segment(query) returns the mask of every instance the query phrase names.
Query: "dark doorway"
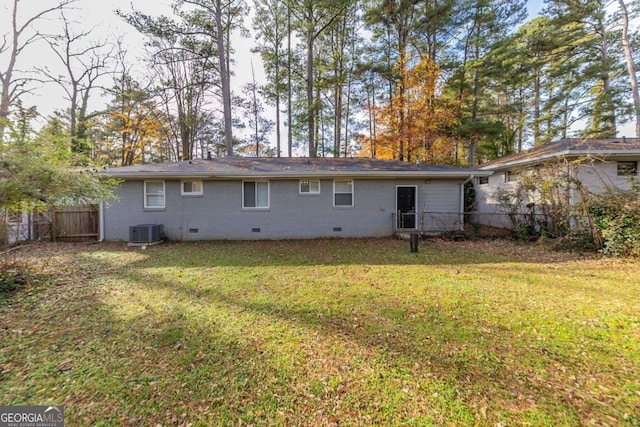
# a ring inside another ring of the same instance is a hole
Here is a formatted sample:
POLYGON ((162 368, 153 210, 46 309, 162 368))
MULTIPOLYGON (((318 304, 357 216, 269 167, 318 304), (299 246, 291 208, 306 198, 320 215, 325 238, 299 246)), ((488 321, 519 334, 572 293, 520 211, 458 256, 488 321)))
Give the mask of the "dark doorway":
POLYGON ((397 227, 401 229, 416 229, 416 186, 397 186, 397 227))

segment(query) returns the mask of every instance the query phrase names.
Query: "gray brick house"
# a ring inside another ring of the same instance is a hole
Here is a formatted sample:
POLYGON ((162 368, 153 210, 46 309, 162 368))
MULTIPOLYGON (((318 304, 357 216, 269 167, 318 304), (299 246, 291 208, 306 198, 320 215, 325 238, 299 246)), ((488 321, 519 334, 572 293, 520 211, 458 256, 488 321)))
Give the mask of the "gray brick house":
POLYGON ((399 230, 413 230, 425 233, 460 228, 463 209, 463 184, 476 176, 489 176, 491 172, 463 168, 361 158, 251 158, 231 157, 141 165, 109 169, 106 174, 121 180, 116 200, 108 202, 102 208, 101 237, 106 240, 124 241, 129 238, 130 226, 142 224, 160 224, 168 238, 173 240, 258 239, 294 239, 328 237, 368 237, 389 236, 399 230))

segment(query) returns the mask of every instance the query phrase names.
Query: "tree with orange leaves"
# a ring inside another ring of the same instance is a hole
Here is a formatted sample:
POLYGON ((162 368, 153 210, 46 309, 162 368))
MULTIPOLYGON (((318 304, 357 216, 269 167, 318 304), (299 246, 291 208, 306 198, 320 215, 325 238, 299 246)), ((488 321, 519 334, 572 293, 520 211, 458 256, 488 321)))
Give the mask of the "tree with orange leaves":
POLYGON ((376 157, 411 161, 418 160, 433 163, 451 163, 454 155, 453 145, 444 135, 443 130, 451 126, 456 120, 455 111, 437 96, 438 82, 440 71, 433 61, 426 57, 421 58, 417 64, 409 69, 406 58, 401 57, 396 66, 399 79, 396 89, 389 103, 381 107, 374 107, 373 113, 376 117, 377 132, 375 138, 364 142, 363 152, 376 157))

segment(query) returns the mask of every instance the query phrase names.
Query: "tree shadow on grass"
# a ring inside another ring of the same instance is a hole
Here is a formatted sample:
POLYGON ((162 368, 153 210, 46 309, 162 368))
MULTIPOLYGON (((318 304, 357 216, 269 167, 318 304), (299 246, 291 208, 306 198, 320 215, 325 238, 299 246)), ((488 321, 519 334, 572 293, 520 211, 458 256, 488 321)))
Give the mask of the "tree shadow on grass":
MULTIPOLYGON (((173 425, 191 423, 195 425, 223 425, 258 422, 268 417, 288 425, 304 422, 305 414, 299 414, 294 423, 291 414, 278 414, 279 403, 277 397, 291 392, 285 380, 289 374, 285 364, 250 341, 244 340, 210 324, 202 324, 188 317, 180 310, 146 310, 135 316, 122 316, 114 306, 105 303, 110 290, 89 278, 85 283, 62 279, 29 295, 21 295, 0 309, 1 348, 0 353, 0 400, 6 405, 26 405, 61 404, 65 406, 65 417, 68 425, 173 425)), ((305 415, 310 423, 314 412, 305 415)), ((79 262, 78 270, 85 267, 79 262)), ((302 399, 303 395, 289 398, 302 399)))
MULTIPOLYGON (((328 424, 335 415, 354 423, 398 423, 419 419, 426 422, 465 422, 477 416, 491 425, 505 418, 526 422, 528 412, 535 411, 548 417, 564 412, 564 424, 578 424, 585 410, 598 419, 607 414, 619 415, 615 409, 603 409, 592 399, 569 397, 558 385, 595 367, 584 366, 574 355, 537 344, 535 331, 515 331, 494 322, 459 295, 459 310, 438 300, 415 302, 410 292, 402 296, 374 291, 336 302, 326 297, 321 305, 306 297, 304 288, 283 288, 277 279, 261 277, 258 271, 234 283, 216 283, 163 274, 153 269, 186 270, 221 265, 230 276, 253 266, 307 267, 328 264, 337 251, 342 264, 365 265, 366 248, 377 241, 362 241, 341 250, 336 241, 328 241, 329 248, 314 257, 315 244, 295 245, 285 241, 259 247, 273 252, 256 254, 254 242, 189 244, 152 248, 145 251, 118 248, 115 255, 128 251, 138 255, 124 266, 97 244, 95 254, 78 254, 78 270, 89 269, 88 283, 70 285, 66 296, 58 295, 54 306, 43 305, 46 297, 33 299, 34 318, 26 306, 8 318, 4 325, 25 324, 30 332, 26 341, 16 335, 2 352, 0 381, 8 384, 5 402, 28 403, 44 396, 64 397, 72 421, 83 424, 107 419, 109 424, 156 422, 172 423, 178 408, 198 423, 273 420, 288 425, 328 424), (133 312, 119 313, 118 308, 106 303, 108 292, 122 292, 119 301, 126 301, 128 286, 141 300, 147 291, 166 299, 166 308, 146 309, 142 300, 133 312), (25 347, 35 349, 27 363, 19 358, 25 347), (219 319, 196 314, 210 309, 219 319), (302 255, 292 262, 285 259, 301 251, 302 255), (239 324, 232 334, 228 330, 235 321, 239 324), (544 377, 544 371, 551 372, 559 378, 544 377), (337 369, 346 362, 347 370, 337 369)), ((380 261, 387 248, 379 248, 373 265, 405 265, 404 255, 380 261)), ((425 256, 432 266, 442 262, 425 256)), ((588 393, 578 387, 577 395, 588 393)))
MULTIPOLYGON (((230 307, 233 313, 247 313, 265 320, 267 325, 281 324, 293 326, 309 333, 302 339, 317 341, 307 345, 325 354, 320 356, 328 359, 339 358, 330 348, 341 349, 350 354, 366 355, 364 363, 381 369, 385 373, 404 372, 413 383, 424 385, 420 392, 432 395, 436 383, 442 385, 452 393, 443 405, 449 420, 460 422, 477 417, 480 403, 490 407, 493 414, 508 414, 523 422, 522 414, 531 411, 551 417, 560 416, 570 424, 580 422, 583 411, 602 413, 596 400, 567 397, 566 381, 570 378, 585 376, 585 367, 580 357, 560 348, 547 347, 537 343, 535 332, 511 331, 508 327, 493 323, 484 317, 484 312, 474 312, 472 306, 459 301, 469 312, 464 315, 437 302, 416 308, 412 301, 400 298, 393 301, 374 300, 362 307, 351 305, 332 309, 295 301, 304 294, 293 294, 284 299, 266 297, 260 289, 271 286, 256 277, 241 287, 188 285, 168 280, 161 275, 131 269, 125 274, 133 281, 155 289, 161 289, 178 299, 195 305, 230 307), (451 413, 453 407, 462 408, 465 415, 451 413), (550 378, 543 372, 552 372, 563 377, 550 378)), ((390 393, 397 393, 403 386, 399 381, 390 393)), ((616 416, 622 415, 617 409, 609 408, 608 412, 616 416)), ((351 379, 354 383, 372 380, 360 378, 351 379)), ((374 401, 376 396, 363 396, 374 401)))

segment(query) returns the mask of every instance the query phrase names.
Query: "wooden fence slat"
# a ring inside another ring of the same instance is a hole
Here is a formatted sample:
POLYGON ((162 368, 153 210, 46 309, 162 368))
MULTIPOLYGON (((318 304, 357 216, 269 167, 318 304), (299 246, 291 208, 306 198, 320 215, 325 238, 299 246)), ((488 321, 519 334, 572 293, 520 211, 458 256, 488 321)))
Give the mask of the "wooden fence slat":
POLYGON ((56 239, 65 240, 87 240, 89 237, 92 240, 98 237, 98 212, 97 205, 90 205, 85 207, 72 206, 59 208, 54 213, 54 235, 56 239))

